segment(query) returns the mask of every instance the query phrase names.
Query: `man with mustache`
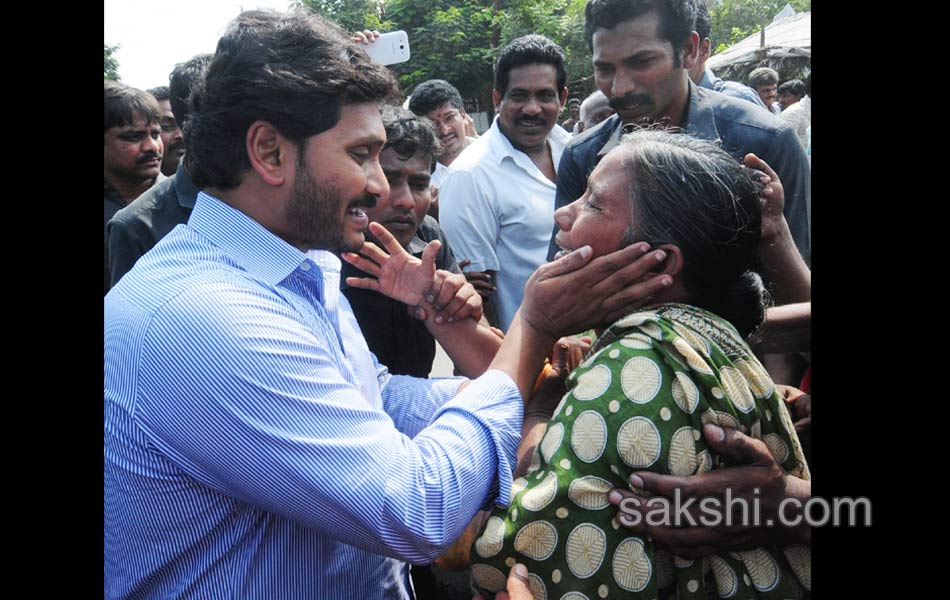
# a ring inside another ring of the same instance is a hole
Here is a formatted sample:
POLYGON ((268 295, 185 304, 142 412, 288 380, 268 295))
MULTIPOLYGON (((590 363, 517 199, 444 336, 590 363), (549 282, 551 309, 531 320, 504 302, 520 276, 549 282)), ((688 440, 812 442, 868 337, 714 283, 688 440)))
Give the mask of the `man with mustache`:
POLYGON ((452 165, 440 189, 440 223, 451 239, 457 257, 470 260, 469 277, 474 273, 486 274, 497 289, 491 293, 490 307, 485 309, 492 325, 507 330, 523 297, 524 285, 531 273, 544 262, 553 215, 557 167, 561 153, 572 135, 558 126, 557 120, 568 93, 563 49, 543 36, 532 34, 515 39, 501 51, 495 67, 493 97, 497 115, 490 129, 461 153, 452 165), (496 317, 492 322, 492 307, 496 317))
POLYGON ((111 286, 109 247, 106 225, 116 212, 134 200, 157 182, 164 178, 160 171, 163 148, 159 125, 161 110, 155 98, 147 92, 133 88, 122 83, 105 80, 104 85, 104 294, 108 292, 111 286))
MULTIPOLYGON (((736 159, 753 152, 774 168, 784 185, 786 202, 784 212, 796 245, 806 262, 810 264, 810 165, 794 131, 788 124, 747 102, 699 87, 690 80, 689 71, 697 62, 700 42, 695 30, 696 0, 592 0, 585 6, 585 31, 593 56, 594 76, 597 87, 610 99, 610 104, 618 113, 572 141, 563 153, 558 172, 556 207, 566 206, 583 194, 588 176, 602 156, 618 144, 625 127, 658 124, 675 127, 694 137, 716 141, 736 159)), ((558 229, 552 228, 548 257, 553 257, 557 250, 553 239, 558 229)))
POLYGON ((431 176, 431 185, 438 189, 447 174, 449 165, 455 160, 468 145, 478 139, 466 137, 465 128, 467 114, 460 94, 456 88, 446 80, 434 79, 421 83, 414 89, 409 101, 409 108, 414 114, 428 118, 435 125, 443 151, 435 163, 435 168, 431 176))
MULTIPOLYGON (((172 176, 157 183, 130 204, 116 213, 107 224, 111 280, 112 286, 130 270, 136 261, 177 225, 187 222, 195 203, 199 191, 189 175, 188 158, 179 161, 172 176)), ((211 60, 211 54, 200 54, 183 63, 177 64, 170 75, 170 86, 165 92, 166 100, 158 104, 170 106, 169 111, 163 111, 163 130, 168 123, 174 122, 176 130, 183 137, 174 144, 182 144, 183 151, 185 140, 179 125, 183 127, 189 116, 188 99, 193 88, 200 84, 211 60)))
MULTIPOLYGON (((430 164, 439 156, 441 148, 433 126, 410 111, 394 106, 386 106, 382 116, 387 140, 378 158, 390 188, 389 196, 379 198, 375 205, 367 209, 369 220, 384 226, 409 253, 421 259, 427 243, 438 239, 442 244, 435 259, 436 268, 454 273, 460 284, 465 284, 465 279, 439 223, 427 213, 431 200, 430 164)), ((375 291, 346 285, 347 277, 368 277, 366 273, 347 263, 343 263, 341 279, 343 295, 348 299, 369 347, 380 363, 385 364, 391 373, 426 378, 431 370, 436 351, 435 342, 440 332, 429 320, 413 317, 414 308, 375 291)), ((488 329, 486 321, 483 326, 476 329, 476 335, 458 345, 453 338, 438 339, 461 374, 472 378, 483 373, 502 340, 488 329)), ((377 241, 371 232, 367 231, 367 239, 377 241)))
POLYGON ((170 95, 168 86, 159 86, 148 90, 158 101, 162 111, 160 124, 161 128, 161 135, 165 151, 162 159, 161 172, 167 177, 173 176, 185 151, 184 137, 179 123, 176 119, 170 105, 170 95))

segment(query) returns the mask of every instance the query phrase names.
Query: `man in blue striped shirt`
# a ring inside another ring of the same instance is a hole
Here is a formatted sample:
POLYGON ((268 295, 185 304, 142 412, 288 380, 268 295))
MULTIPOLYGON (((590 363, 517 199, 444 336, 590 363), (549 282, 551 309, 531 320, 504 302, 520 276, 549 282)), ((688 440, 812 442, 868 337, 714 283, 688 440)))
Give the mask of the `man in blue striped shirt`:
MULTIPOLYGON (((393 255, 388 261, 376 248, 363 244, 367 208, 390 191, 377 158, 385 140, 378 102, 396 89, 391 74, 375 64, 336 26, 314 15, 243 12, 223 35, 194 108, 187 144, 199 193, 191 218, 159 241, 105 297, 104 499, 104 573, 106 598, 411 598, 404 561, 429 562, 450 545, 480 508, 508 502, 527 397, 547 351, 561 333, 584 330, 606 314, 620 316, 667 282, 664 277, 643 277, 663 256, 637 245, 591 262, 589 247, 539 269, 528 283, 523 308, 485 375, 471 382, 458 378, 424 380, 392 375, 369 353, 346 299, 339 294, 340 260, 331 252, 359 250, 368 257, 343 256, 379 280, 349 281, 437 313, 426 298, 443 282, 433 265, 438 243, 429 244, 421 261, 408 255, 380 225, 370 227, 393 255)), ((451 335, 470 335, 477 322, 470 318, 441 323, 451 335)))

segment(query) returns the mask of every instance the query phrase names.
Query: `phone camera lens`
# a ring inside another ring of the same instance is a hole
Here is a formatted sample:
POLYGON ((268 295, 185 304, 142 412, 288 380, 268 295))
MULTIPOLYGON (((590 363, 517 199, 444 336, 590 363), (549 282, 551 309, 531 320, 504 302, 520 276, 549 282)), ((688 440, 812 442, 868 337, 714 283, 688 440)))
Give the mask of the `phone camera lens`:
POLYGON ((400 45, 399 48, 401 50, 405 49, 404 48, 404 45, 400 45))

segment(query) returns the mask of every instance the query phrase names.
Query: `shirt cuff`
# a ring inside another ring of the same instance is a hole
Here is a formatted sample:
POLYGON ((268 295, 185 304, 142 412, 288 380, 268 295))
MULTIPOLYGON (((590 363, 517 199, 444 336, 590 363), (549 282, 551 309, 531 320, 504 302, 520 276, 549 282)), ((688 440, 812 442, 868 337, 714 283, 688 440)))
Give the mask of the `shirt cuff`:
POLYGON ((523 402, 517 386, 510 376, 499 370, 490 370, 476 379, 457 396, 447 403, 432 417, 434 421, 447 412, 460 412, 481 425, 494 451, 495 462, 494 469, 496 475, 486 494, 482 509, 490 509, 492 504, 504 507, 509 504, 514 470, 517 465, 517 449, 520 443, 523 420, 523 402))

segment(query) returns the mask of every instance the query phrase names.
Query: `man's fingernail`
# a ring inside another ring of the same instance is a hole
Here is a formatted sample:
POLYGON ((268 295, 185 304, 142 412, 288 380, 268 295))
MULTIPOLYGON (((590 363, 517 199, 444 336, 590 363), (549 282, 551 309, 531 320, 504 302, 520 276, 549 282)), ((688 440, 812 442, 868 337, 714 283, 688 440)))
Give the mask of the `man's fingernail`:
POLYGON ((520 563, 516 563, 514 567, 514 574, 520 578, 526 581, 528 580, 529 574, 526 566, 520 563))
POLYGON ((449 317, 448 320, 449 324, 450 323, 454 322, 454 317, 449 317))
POLYGON ((590 257, 592 253, 592 249, 589 245, 585 245, 578 249, 578 251, 582 258, 586 258, 590 257))
POLYGON ((642 489, 645 485, 642 479, 639 475, 633 474, 629 478, 630 484, 631 486, 642 489))
POLYGON ((608 499, 610 503, 616 505, 620 503, 622 499, 622 495, 616 490, 611 490, 608 495, 608 499))
POLYGON ((436 298, 432 295, 428 295, 427 294, 426 299, 429 303, 433 303, 435 299, 436 298))
POLYGON ((673 284, 673 280, 672 278, 668 276, 663 276, 665 277, 661 277, 660 282, 663 286, 668 287, 672 285, 673 284))
POLYGON ((707 437, 713 441, 723 441, 725 436, 724 430, 720 427, 716 425, 710 424, 705 424, 706 432, 707 437))
POLYGON ((443 318, 440 316, 438 316, 435 318, 435 322, 439 324, 440 324, 443 322, 443 318))
POLYGON ((657 261, 658 262, 662 262, 666 257, 666 253, 662 250, 660 250, 656 252, 655 257, 657 261))

